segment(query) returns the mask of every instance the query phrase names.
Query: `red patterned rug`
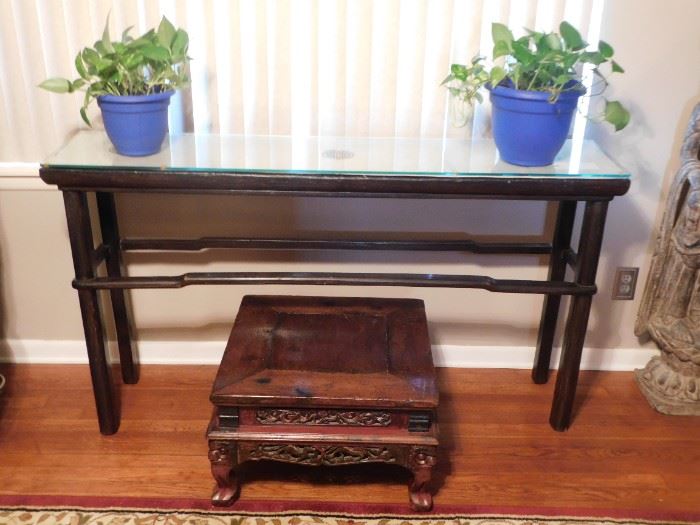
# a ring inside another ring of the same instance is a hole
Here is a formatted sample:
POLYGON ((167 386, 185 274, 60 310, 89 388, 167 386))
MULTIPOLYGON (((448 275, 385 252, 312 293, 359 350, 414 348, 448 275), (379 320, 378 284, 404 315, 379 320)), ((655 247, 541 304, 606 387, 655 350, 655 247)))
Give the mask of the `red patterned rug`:
POLYGON ((700 513, 669 512, 583 511, 579 509, 552 509, 492 507, 458 507, 438 506, 430 513, 412 514, 402 505, 327 503, 276 501, 239 501, 233 508, 223 510, 210 507, 209 500, 155 500, 124 498, 103 498, 16 496, 0 496, 0 525, 276 525, 626 525, 700 525, 700 513))

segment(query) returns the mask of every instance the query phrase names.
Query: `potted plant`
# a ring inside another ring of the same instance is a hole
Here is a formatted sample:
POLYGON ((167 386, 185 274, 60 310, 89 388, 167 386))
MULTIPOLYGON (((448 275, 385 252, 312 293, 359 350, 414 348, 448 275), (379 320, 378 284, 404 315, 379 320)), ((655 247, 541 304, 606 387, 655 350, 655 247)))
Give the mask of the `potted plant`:
POLYGON ((187 52, 189 41, 187 33, 182 29, 176 29, 167 18, 163 17, 157 29, 152 29, 136 39, 129 36, 130 28, 124 30, 120 41, 111 41, 109 33, 109 16, 102 37, 93 46, 84 48, 75 58, 75 65, 79 78, 73 81, 63 78, 50 78, 41 83, 40 87, 56 93, 71 93, 81 89, 86 94, 79 114, 87 124, 91 125, 86 109, 95 98, 101 109, 106 132, 119 154, 131 156, 142 156, 157 153, 160 149, 167 130, 167 117, 170 98, 176 90, 188 84, 187 66, 189 59, 187 52))
MULTIPOLYGON (((494 65, 488 68, 484 64, 484 56, 475 56, 469 65, 452 64, 450 73, 442 83, 450 90, 450 95, 464 105, 471 105, 482 100, 481 87, 489 89, 492 106, 492 125, 494 138, 502 159, 513 164, 527 166, 550 165, 565 142, 579 97, 585 93, 581 78, 583 66, 590 63, 597 80, 592 90, 601 95, 608 83, 600 68, 605 65, 614 73, 624 73, 623 68, 613 60, 613 47, 601 40, 596 51, 587 50, 588 45, 574 27, 567 22, 562 22, 557 33, 545 33, 526 29, 526 35, 516 40, 508 26, 495 22, 492 27, 494 65)), ((623 129, 629 121, 629 113, 619 101, 606 100, 604 112, 601 119, 613 125, 616 131, 623 129)))

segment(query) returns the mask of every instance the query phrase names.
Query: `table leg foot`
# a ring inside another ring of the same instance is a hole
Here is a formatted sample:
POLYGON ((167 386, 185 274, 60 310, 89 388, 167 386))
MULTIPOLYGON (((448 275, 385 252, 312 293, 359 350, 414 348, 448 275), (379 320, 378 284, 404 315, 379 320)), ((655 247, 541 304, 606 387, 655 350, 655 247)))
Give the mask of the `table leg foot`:
POLYGON ((564 432, 569 429, 570 423, 570 419, 557 417, 551 414, 549 421, 551 428, 556 431, 560 432, 564 432))
POLYGON ((416 511, 429 511, 433 505, 432 495, 429 490, 432 473, 432 467, 435 465, 436 459, 435 451, 423 448, 412 448, 409 458, 408 466, 413 474, 413 479, 409 486, 409 498, 412 509, 416 511))
POLYGON ((214 441, 210 443, 209 457, 211 464, 211 472, 216 481, 217 485, 211 499, 212 505, 217 506, 229 506, 234 503, 238 496, 240 491, 240 487, 238 477, 234 471, 234 467, 235 445, 214 441))
POLYGON ((211 501, 213 506, 222 507, 226 507, 232 505, 237 498, 240 489, 236 483, 235 486, 226 486, 224 487, 217 485, 212 496, 211 501))

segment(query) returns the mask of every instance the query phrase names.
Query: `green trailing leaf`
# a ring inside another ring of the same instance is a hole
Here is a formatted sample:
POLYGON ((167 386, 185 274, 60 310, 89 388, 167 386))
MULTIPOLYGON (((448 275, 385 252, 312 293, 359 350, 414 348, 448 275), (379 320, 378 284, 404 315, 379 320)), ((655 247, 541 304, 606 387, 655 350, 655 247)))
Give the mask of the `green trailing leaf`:
POLYGON ((81 78, 86 80, 89 78, 87 70, 83 61, 81 53, 77 53, 75 60, 75 66, 78 73, 81 78))
POLYGON ((170 49, 174 38, 176 33, 176 29, 168 19, 164 16, 163 16, 157 30, 158 43, 165 48, 170 49))
POLYGON ((561 40, 559 36, 553 33, 549 33, 543 40, 549 49, 554 50, 558 50, 562 49, 561 40))
POLYGON ((91 65, 94 66, 100 61, 100 54, 92 48, 85 48, 82 53, 82 57, 85 63, 89 66, 91 65))
POLYGON ((624 73, 625 71, 616 61, 612 60, 611 63, 612 72, 619 73, 624 73))
POLYGON ((131 70, 143 64, 144 60, 144 56, 141 54, 130 54, 123 62, 124 66, 127 70, 131 70))
POLYGON ((76 91, 80 89, 85 85, 86 85, 86 80, 85 80, 81 78, 72 82, 70 91, 72 92, 76 91))
POLYGON ((580 34, 577 29, 573 27, 570 23, 563 21, 560 25, 559 29, 562 37, 568 48, 572 50, 577 51, 582 49, 586 47, 586 42, 582 38, 580 34))
POLYGON ((189 42, 188 34, 182 29, 178 29, 176 32, 171 45, 171 53, 173 57, 178 60, 181 60, 187 57, 186 56, 189 42))
POLYGON ((570 75, 563 74, 559 76, 555 79, 555 83, 558 85, 562 85, 562 86, 566 84, 571 80, 570 75))
POLYGON ((615 127, 615 131, 620 131, 626 127, 630 120, 630 114, 619 101, 606 101, 604 115, 604 119, 615 127))
POLYGON ((606 42, 602 40, 599 41, 598 49, 601 54, 605 59, 609 59, 614 55, 614 51, 612 47, 606 42))
POLYGON ((536 56, 532 53, 528 47, 519 42, 514 42, 512 48, 512 54, 515 59, 523 65, 528 66, 536 60, 536 56))
POLYGON ((134 49, 147 46, 152 44, 152 40, 151 38, 147 38, 144 36, 138 38, 133 40, 128 44, 129 48, 134 49))
POLYGON ((111 53, 107 50, 101 40, 94 43, 94 49, 97 51, 100 56, 105 56, 111 53))
POLYGON ((45 80, 39 84, 40 88, 56 93, 69 93, 71 90, 71 83, 69 80, 62 78, 50 78, 45 80))
POLYGON ((492 23, 492 36, 494 45, 499 44, 497 43, 502 42, 506 45, 509 49, 514 39, 512 33, 508 27, 503 24, 497 23, 492 23))
POLYGON ((109 71, 114 65, 113 60, 106 58, 101 57, 95 65, 97 69, 97 73, 101 76, 107 76, 110 74, 109 71))
POLYGON ((92 125, 87 115, 87 112, 85 107, 82 107, 80 110, 80 115, 82 119, 88 126, 92 127, 92 125))
POLYGON ((122 33, 121 38, 121 42, 125 44, 133 40, 133 39, 129 34, 131 30, 135 26, 128 26, 122 33))
POLYGON ((454 64, 451 68, 451 74, 455 79, 462 80, 466 80, 469 71, 467 67, 463 65, 459 64, 454 64))
POLYGON ((447 84, 455 78, 454 75, 450 74, 441 82, 440 86, 445 85, 447 84))
POLYGON ((502 80, 506 77, 506 72, 504 68, 498 66, 494 66, 491 70, 489 82, 494 87, 499 85, 502 80))
POLYGON ((111 42, 109 31, 109 21, 110 15, 108 14, 103 33, 101 42, 102 46, 107 53, 113 53, 114 49, 111 42))
POLYGON ((494 59, 498 58, 502 56, 506 56, 510 54, 512 49, 511 46, 503 41, 499 41, 494 44, 493 51, 493 55, 494 59))
POLYGON ((162 62, 166 62, 170 60, 170 55, 169 50, 165 48, 155 44, 151 44, 140 49, 143 56, 150 60, 162 62))
POLYGON ((593 64, 597 66, 605 62, 606 60, 604 56, 600 52, 596 51, 587 52, 581 53, 580 57, 580 61, 585 63, 589 63, 593 64))

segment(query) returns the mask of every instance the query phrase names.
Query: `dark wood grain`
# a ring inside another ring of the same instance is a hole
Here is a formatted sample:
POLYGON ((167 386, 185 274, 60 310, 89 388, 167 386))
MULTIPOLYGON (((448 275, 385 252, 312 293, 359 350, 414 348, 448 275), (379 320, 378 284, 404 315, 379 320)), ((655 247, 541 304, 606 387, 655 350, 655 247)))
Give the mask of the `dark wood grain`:
MULTIPOLYGON (((546 382, 548 378, 554 336, 558 318, 561 296, 553 294, 547 294, 544 299, 532 373, 532 378, 535 383, 541 384, 546 382)), ((575 201, 563 201, 559 203, 552 245, 553 249, 550 257, 548 281, 564 281, 567 265, 566 254, 570 246, 577 204, 575 201)))
POLYGON ((319 196, 418 198, 428 197, 461 198, 500 198, 546 200, 569 198, 580 200, 607 198, 623 194, 629 189, 629 178, 550 177, 496 176, 491 177, 423 176, 367 174, 249 173, 241 171, 212 172, 118 169, 69 169, 42 167, 39 172, 43 181, 63 189, 114 191, 234 193, 240 194, 281 195, 289 194, 319 196))
MULTIPOLYGON (((106 249, 106 264, 108 276, 112 278, 120 278, 123 274, 119 230, 114 195, 109 193, 97 192, 96 197, 101 230, 104 245, 106 249)), ((128 384, 134 384, 138 382, 138 368, 135 362, 131 342, 131 331, 126 302, 125 291, 121 289, 113 289, 109 291, 114 319, 123 381, 128 384)))
MULTIPOLYGON (((110 369, 107 360, 102 319, 96 290, 86 290, 78 292, 88 356, 90 361, 93 386, 100 431, 107 435, 115 433, 119 427, 119 411, 110 369)), ((63 193, 76 279, 91 279, 95 274, 92 255, 94 248, 87 198, 84 193, 67 191, 63 193)))
POLYGON ((437 405, 437 390, 423 302, 419 300, 393 299, 274 296, 245 296, 242 302, 212 390, 211 399, 215 405, 252 405, 286 407, 292 406, 385 408, 393 407, 434 409, 437 405))
POLYGON ((533 293, 571 295, 593 295, 596 291, 596 284, 586 285, 562 281, 557 282, 517 279, 499 279, 478 275, 428 274, 364 273, 302 272, 190 272, 182 275, 123 277, 119 278, 97 277, 73 280, 73 286, 77 289, 122 289, 139 288, 144 289, 167 288, 175 289, 193 285, 260 285, 273 284, 392 286, 421 287, 475 288, 504 293, 533 293))
MULTIPOLYGON (((579 296, 571 299, 564 337, 550 419, 550 424, 556 430, 565 431, 571 423, 574 400, 576 391, 581 358, 592 300, 592 296, 579 296)), ((577 266, 574 280, 580 285, 591 285, 595 282, 608 205, 606 201, 595 201, 586 203, 579 243, 577 266)))
POLYGON ((528 242, 477 242, 469 239, 459 240, 371 240, 326 239, 281 239, 247 238, 204 237, 195 239, 135 238, 121 239, 122 250, 144 251, 148 250, 197 251, 208 249, 225 249, 308 250, 396 250, 419 251, 459 251, 482 254, 549 254, 552 250, 551 244, 528 242))

